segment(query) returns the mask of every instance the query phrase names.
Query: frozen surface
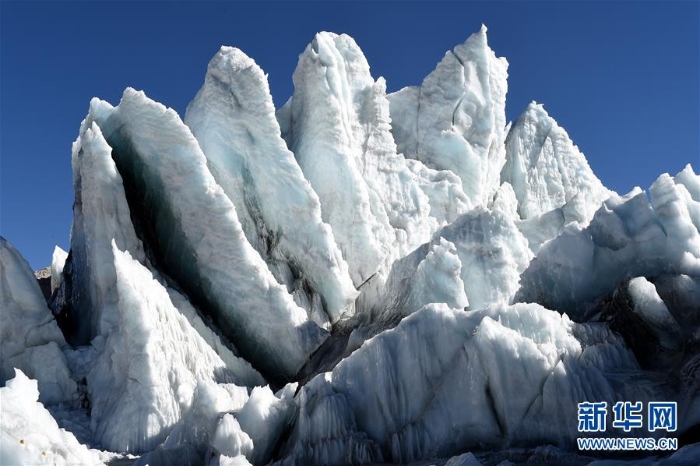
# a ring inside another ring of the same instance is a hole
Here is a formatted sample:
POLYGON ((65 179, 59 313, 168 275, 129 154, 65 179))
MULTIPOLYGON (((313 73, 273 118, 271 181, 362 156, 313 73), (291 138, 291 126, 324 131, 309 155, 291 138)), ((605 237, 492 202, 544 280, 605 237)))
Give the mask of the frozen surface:
POLYGON ((51 291, 53 292, 60 284, 62 278, 61 277, 66 260, 69 254, 58 246, 55 246, 54 251, 52 256, 51 269, 51 291))
POLYGON ((103 315, 112 315, 118 299, 116 291, 115 268, 112 247, 113 240, 121 250, 128 251, 137 261, 145 262, 144 248, 137 236, 132 223, 121 177, 112 158, 112 149, 106 141, 100 128, 91 118, 98 113, 97 102, 92 102, 89 117, 84 121, 81 133, 73 145, 72 162, 75 192, 74 217, 71 231, 72 289, 71 303, 72 309, 68 317, 71 323, 70 340, 72 344, 86 345, 96 336, 114 331, 109 319, 102 319, 103 315))
POLYGON ((669 349, 678 349, 678 346, 681 341, 681 330, 679 325, 670 313, 667 307, 663 301, 659 296, 654 285, 643 277, 636 277, 629 282, 628 290, 634 302, 634 312, 638 314, 645 322, 658 339, 662 346, 669 349))
POLYGON ((461 455, 450 458, 445 464, 445 466, 480 466, 483 464, 471 453, 466 453, 461 455))
POLYGON ((405 258, 395 262, 390 272, 384 292, 375 307, 375 318, 381 321, 409 315, 430 303, 444 303, 455 309, 468 307, 469 303, 461 276, 462 264, 455 245, 442 237, 438 237, 433 243, 427 243, 405 258))
POLYGON ((499 174, 505 162, 505 98, 507 91, 507 61, 503 58, 498 58, 488 46, 486 28, 482 26, 481 30, 473 35, 464 43, 447 52, 434 71, 425 78, 421 86, 405 88, 389 96, 391 107, 392 130, 399 151, 409 158, 422 161, 430 168, 452 171, 461 178, 463 190, 473 205, 486 203, 499 186, 499 174))
POLYGON ((460 215, 471 209, 471 203, 462 188, 462 180, 449 170, 436 170, 429 168, 419 160, 406 159, 406 165, 413 172, 417 184, 426 195, 430 206, 430 216, 435 219, 440 226, 450 223, 460 215))
POLYGON ((578 320, 604 295, 612 290, 618 283, 627 278, 668 274, 682 274, 695 278, 700 277, 700 233, 697 226, 697 201, 693 199, 685 184, 697 184, 700 178, 688 167, 681 173, 679 183, 668 175, 661 175, 650 188, 651 204, 645 192, 637 189, 624 196, 615 195, 608 199, 596 213, 588 227, 584 228, 575 223, 568 225, 559 237, 545 244, 521 277, 521 287, 515 299, 522 302, 538 302, 550 308, 569 313, 578 320))
POLYGON ((39 392, 36 380, 29 379, 21 370, 16 370, 15 377, 8 381, 5 387, 0 388, 0 403, 2 407, 0 411, 0 463, 4 465, 31 465, 42 464, 65 465, 102 465, 99 453, 80 444, 72 434, 60 428, 49 412, 39 401, 39 392))
POLYGON ((298 396, 299 414, 284 451, 285 463, 408 462, 430 457, 448 457, 471 447, 492 448, 512 442, 517 442, 571 446, 576 436, 576 403, 583 400, 650 399, 663 393, 659 386, 640 377, 638 367, 620 339, 601 326, 581 326, 556 313, 533 304, 499 305, 483 311, 465 312, 434 303, 407 317, 395 328, 379 334, 337 365, 332 372, 319 375, 302 388, 298 396), (630 383, 630 379, 608 380, 608 373, 636 374, 637 383, 630 383))
POLYGON ((160 267, 166 268, 184 289, 217 319, 219 325, 245 358, 262 371, 284 377, 292 377, 328 335, 308 318, 305 310, 296 305, 284 286, 278 283, 261 257, 246 239, 233 204, 207 168, 207 161, 196 140, 174 111, 148 99, 142 92, 127 88, 120 104, 106 119, 98 121, 114 151, 113 155, 124 181, 134 190, 130 193, 143 209, 137 214, 160 267))
POLYGON ((268 386, 262 387, 255 387, 252 391, 249 399, 240 411, 235 416, 242 433, 248 436, 252 443, 252 449, 245 451, 241 450, 240 454, 244 454, 249 461, 255 464, 267 464, 271 459, 282 433, 291 422, 295 413, 293 397, 297 387, 296 383, 286 386, 275 395, 268 386))
MULTIPOLYGON (((576 406, 580 401, 677 401, 679 436, 692 436, 700 421, 700 179, 689 165, 674 177, 663 175, 648 189, 619 196, 603 187, 564 130, 535 103, 512 126, 504 123, 507 64, 489 49, 484 28, 445 56, 423 83, 388 96, 383 78, 375 80, 359 47, 349 36, 321 32, 299 57, 292 98, 275 113, 266 76, 253 60, 235 48, 223 47, 210 62, 203 86, 188 109, 185 125, 173 111, 128 88, 118 108, 94 98, 72 150, 75 201, 70 254, 56 248, 52 262, 52 318, 29 266, 4 238, 0 243, 0 377, 17 376, 1 389, 0 463, 123 464, 135 457, 89 450, 77 442, 141 455, 136 464, 417 464, 585 464, 595 458, 577 454, 576 406)), ((697 444, 664 458, 646 458, 642 464, 698 464, 697 444)), ((621 435, 610 424, 602 436, 621 435)))
POLYGON ((38 381, 39 397, 42 403, 53 404, 72 401, 76 388, 61 347, 66 347, 65 339, 47 305, 36 279, 28 263, 8 241, 0 236, 0 385, 14 375, 14 368, 18 368, 38 381))
POLYGON ((216 447, 216 443, 219 420, 228 413, 238 411, 244 406, 249 397, 247 389, 228 383, 218 384, 208 379, 199 379, 193 397, 192 405, 168 437, 164 445, 165 449, 174 449, 186 445, 193 447, 201 457, 205 455, 210 445, 216 447))
POLYGON ((71 317, 76 326, 72 329, 77 343, 84 342, 80 335, 83 325, 90 321, 89 334, 91 338, 100 335, 104 337, 119 329, 119 323, 113 320, 118 299, 113 243, 147 268, 167 291, 173 303, 189 323, 226 363, 227 367, 238 374, 242 381, 248 384, 262 383, 262 378, 245 362, 240 360, 218 335, 207 326, 191 303, 180 292, 168 286, 146 257, 142 241, 138 238, 131 216, 122 179, 111 156, 111 150, 94 120, 114 110, 105 103, 95 100, 91 104, 90 112, 82 127, 83 131, 73 147, 73 163, 77 197, 81 202, 76 202, 74 210, 75 216, 71 237, 74 273, 70 276, 73 289, 69 299, 72 307, 86 311, 71 317))
POLYGON ((406 254, 429 239, 431 233, 455 211, 461 212, 466 202, 457 183, 447 175, 409 164, 398 151, 391 132, 391 120, 384 78, 373 80, 366 59, 353 39, 348 36, 320 32, 301 55, 294 76, 295 91, 291 100, 280 112, 279 118, 283 123, 285 135, 305 175, 319 195, 324 219, 329 223, 349 265, 355 286, 361 285, 381 268, 386 268, 391 261, 406 254), (446 205, 451 196, 459 201, 454 207, 446 205))
POLYGON ((509 183, 513 188, 518 201, 518 213, 521 219, 529 219, 562 207, 576 196, 580 196, 583 201, 579 206, 579 221, 584 224, 589 221, 602 202, 613 193, 606 189, 592 171, 585 157, 573 143, 564 129, 560 127, 554 119, 549 116, 542 105, 532 102, 511 127, 506 140, 506 162, 501 173, 501 181, 509 183))
POLYGON ((458 218, 455 222, 437 231, 433 244, 442 238, 453 243, 461 264, 460 274, 469 303, 469 309, 473 310, 480 309, 490 304, 510 302, 518 287, 519 275, 527 266, 532 256, 527 246, 527 242, 510 219, 498 210, 489 211, 482 208, 478 208, 458 218))
POLYGON ((237 215, 247 239, 266 261, 278 280, 295 293, 306 294, 304 301, 312 304, 314 292, 321 295, 330 322, 352 314, 356 294, 347 267, 329 226, 322 221, 320 201, 281 136, 266 76, 255 62, 238 49, 223 46, 210 62, 204 84, 187 110, 185 122, 191 129, 206 157, 214 177, 235 206, 237 215), (311 293, 305 291, 310 285, 311 293))
POLYGON ((489 211, 480 206, 463 215, 453 222, 437 231, 431 241, 423 245, 404 258, 394 262, 385 285, 372 309, 371 317, 372 323, 385 327, 431 303, 444 303, 453 308, 475 310, 497 303, 509 303, 518 289, 519 275, 527 266, 532 256, 525 239, 509 216, 498 208, 489 211))
POLYGON ((167 292, 145 267, 125 252, 120 252, 115 244, 113 251, 116 276, 116 290, 119 296, 113 316, 115 330, 105 337, 100 337, 92 343, 99 351, 98 359, 88 374, 87 381, 91 397, 91 424, 95 441, 110 450, 137 453, 149 451, 165 440, 170 430, 191 407, 197 380, 202 379, 230 382, 238 379, 219 356, 189 324, 173 305, 167 292))

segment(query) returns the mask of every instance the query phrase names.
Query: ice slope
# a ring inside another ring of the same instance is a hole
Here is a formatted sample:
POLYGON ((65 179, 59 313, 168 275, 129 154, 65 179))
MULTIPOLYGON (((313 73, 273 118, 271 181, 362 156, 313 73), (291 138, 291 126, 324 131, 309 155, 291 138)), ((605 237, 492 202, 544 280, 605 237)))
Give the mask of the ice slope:
POLYGON ((467 212, 471 207, 470 202, 463 190, 461 179, 450 170, 436 170, 429 168, 418 160, 406 159, 406 165, 413 172, 417 184, 426 195, 430 206, 430 215, 441 226, 451 223, 460 215, 467 212))
POLYGON ((42 464, 65 465, 102 465, 99 452, 90 449, 79 443, 71 433, 59 428, 55 420, 39 401, 40 394, 36 380, 31 380, 20 370, 16 370, 15 376, 7 382, 5 387, 0 388, 0 446, 0 465, 31 465, 42 464))
POLYGON ((329 223, 348 263, 354 283, 358 287, 396 258, 403 256, 427 240, 451 212, 466 207, 466 201, 452 178, 418 167, 410 167, 402 155, 398 154, 391 132, 391 122, 384 78, 373 80, 366 59, 353 39, 348 36, 320 32, 301 55, 294 76, 295 93, 279 114, 285 136, 305 175, 319 196, 324 220, 329 223), (460 200, 458 205, 445 206, 449 195, 460 200), (436 214, 430 215, 434 204, 436 214))
POLYGON ((113 242, 114 263, 116 278, 115 289, 118 300, 112 312, 115 328, 111 333, 92 341, 99 353, 87 377, 87 382, 91 396, 91 424, 94 440, 109 450, 134 453, 147 452, 163 442, 172 428, 191 407, 197 381, 201 379, 232 382, 237 380, 237 375, 228 369, 225 363, 189 323, 173 304, 166 290, 141 263, 131 257, 128 252, 121 252, 113 242))
POLYGON ((486 27, 482 26, 481 30, 473 35, 464 43, 447 52, 434 71, 428 75, 420 86, 408 87, 389 95, 393 135, 399 151, 408 158, 420 160, 430 168, 452 171, 461 178, 463 189, 472 205, 486 204, 499 186, 499 174, 505 162, 505 98, 507 91, 507 61, 503 58, 497 58, 487 43, 486 27))
POLYGON ((318 294, 322 300, 327 317, 333 323, 342 317, 352 315, 354 299, 357 295, 349 275, 347 264, 343 258, 329 226, 322 221, 320 201, 281 137, 266 76, 254 61, 237 48, 223 47, 210 61, 203 86, 188 107, 185 119, 205 155, 214 178, 234 204, 246 238, 265 260, 276 278, 295 295, 303 295, 295 300, 309 311, 318 294))
POLYGON ((164 449, 173 451, 184 446, 190 446, 197 452, 200 458, 205 456, 216 437, 217 426, 222 418, 228 413, 240 411, 249 398, 248 389, 228 383, 215 383, 207 379, 198 379, 191 407, 176 426, 172 430, 164 444, 164 449))
MULTIPOLYGON (((663 347, 669 349, 677 349, 682 340, 682 331, 678 323, 671 314, 666 305, 657 293, 655 286, 644 277, 636 277, 629 282, 628 289, 634 304, 634 312, 640 316, 648 325, 651 331, 663 347)), ((700 302, 697 307, 700 309, 700 302)))
POLYGON ((576 403, 589 399, 613 401, 619 398, 641 400, 670 396, 660 384, 645 378, 621 340, 600 324, 579 325, 556 313, 533 304, 499 305, 479 311, 450 310, 445 304, 431 304, 406 318, 395 328, 379 334, 337 365, 332 372, 319 375, 302 388, 298 396, 299 412, 287 444, 282 450, 283 464, 321 464, 390 462, 405 463, 416 460, 454 455, 475 447, 489 449, 511 444, 548 444, 571 446, 576 436, 576 403))
POLYGON ((72 379, 66 358, 61 348, 66 346, 65 340, 53 316, 47 306, 36 279, 28 263, 8 241, 0 236, 0 384, 3 384, 15 374, 14 368, 21 370, 37 380, 39 389, 38 398, 45 404, 56 404, 62 402, 71 402, 76 391, 76 384, 72 379))
POLYGON ((404 317, 431 303, 446 303, 450 308, 461 309, 469 307, 469 300, 464 290, 465 286, 461 276, 462 264, 455 244, 438 235, 433 242, 424 244, 409 256, 395 262, 389 274, 386 286, 374 309, 374 319, 380 322, 404 317))
POLYGON ((565 218, 566 223, 575 220, 584 225, 588 223, 602 202, 612 194, 593 173, 585 157, 573 143, 564 129, 560 127, 554 119, 547 114, 542 105, 532 102, 511 127, 506 139, 506 161, 501 172, 501 182, 511 184, 517 199, 519 217, 524 220, 531 219, 564 206, 576 197, 580 200, 576 209, 565 218))
POLYGON ((121 177, 112 158, 112 150, 94 119, 108 109, 104 103, 93 102, 90 113, 74 146, 73 162, 76 191, 75 217, 71 239, 71 272, 67 303, 69 307, 85 309, 87 313, 71 317, 79 329, 82 322, 91 323, 85 328, 96 355, 86 361, 81 372, 87 372, 87 389, 92 406, 91 428, 94 440, 113 450, 139 452, 149 450, 165 436, 186 407, 194 389, 192 381, 198 374, 212 379, 230 379, 246 385, 262 384, 264 380, 248 363, 238 358, 221 338, 204 323, 196 310, 179 292, 165 284, 165 280, 152 268, 134 228, 121 177), (171 381, 180 385, 175 391, 167 383, 159 388, 155 385, 139 390, 138 382, 125 385, 125 374, 132 380, 141 380, 163 371, 163 360, 176 362, 183 351, 187 360, 199 362, 197 366, 174 366, 171 381), (119 283, 119 247, 124 249, 136 265, 125 266, 122 260, 122 283, 131 273, 142 278, 147 286, 134 289, 119 283), (142 347, 159 348, 152 354, 140 355, 141 362, 131 361, 142 347), (157 319, 157 325, 141 336, 137 330, 148 328, 149 318, 157 319), (153 316, 154 308, 162 314, 153 316))
POLYGON ((700 277, 700 197, 697 193, 700 179, 689 165, 677 176, 678 182, 668 175, 662 175, 653 183, 649 191, 651 204, 644 191, 637 189, 624 196, 615 195, 605 201, 586 228, 573 224, 566 227, 560 236, 545 244, 521 276, 521 287, 515 299, 521 302, 538 302, 549 308, 568 313, 575 320, 584 319, 587 312, 607 293, 613 290, 618 283, 627 278, 668 274, 682 274, 695 278, 700 277))
POLYGON ((431 242, 417 249, 406 258, 396 261, 392 267, 385 290, 375 308, 375 314, 384 315, 381 319, 394 315, 407 315, 428 303, 446 303, 456 308, 481 309, 491 304, 510 302, 518 289, 520 273, 525 270, 532 256, 525 239, 509 216, 498 209, 488 210, 483 207, 478 207, 436 232, 431 242))
POLYGON ((72 148, 72 164, 75 195, 73 224, 71 230, 71 264, 72 268, 70 298, 71 309, 67 318, 71 322, 70 340, 73 345, 86 345, 97 335, 104 335, 116 329, 118 325, 110 321, 118 299, 116 290, 115 267, 112 252, 112 240, 122 250, 129 251, 135 259, 143 263, 146 259, 143 246, 134 231, 121 177, 112 158, 112 149, 106 141, 100 128, 92 119, 94 114, 99 113, 95 102, 72 148))
POLYGON ((119 106, 109 111, 97 112, 97 121, 113 150, 112 154, 123 180, 130 206, 139 206, 132 214, 137 218, 147 244, 151 248, 158 267, 167 271, 204 311, 210 314, 244 357, 258 369, 281 378, 292 377, 316 348, 327 338, 327 334, 307 317, 306 311, 295 304, 287 290, 275 280, 264 261, 246 239, 233 204, 216 182, 207 167, 207 161, 196 140, 174 111, 149 99, 142 93, 129 88, 125 92, 119 106))
POLYGON ((62 274, 64 266, 68 256, 68 253, 56 245, 52 256, 51 269, 51 290, 52 292, 59 287, 62 279, 62 274))
POLYGON ((232 419, 223 419, 217 428, 217 443, 219 451, 229 456, 237 456, 243 454, 252 464, 268 464, 271 460, 280 439, 286 429, 291 423, 296 413, 294 397, 298 384, 294 383, 287 385, 277 393, 273 393, 269 386, 261 387, 255 387, 251 392, 250 397, 240 411, 234 414, 235 424, 232 419), (238 437, 243 439, 247 436, 251 442, 239 451, 221 449, 227 445, 231 446, 230 436, 231 428, 233 428, 234 438, 238 437))
POLYGON ((166 284, 166 280, 155 270, 145 254, 143 245, 135 230, 122 179, 111 156, 111 150, 94 118, 112 110, 105 102, 93 101, 89 114, 81 128, 81 132, 73 147, 73 163, 77 202, 74 206, 74 221, 71 231, 71 268, 77 272, 70 274, 71 289, 64 292, 69 295, 66 303, 69 308, 87 309, 87 315, 69 316, 75 324, 67 329, 80 328, 81 320, 92 322, 91 338, 98 336, 106 337, 111 333, 119 330, 119 324, 114 322, 115 307, 119 298, 116 286, 116 269, 113 246, 113 242, 150 270, 168 293, 170 298, 189 324, 217 353, 229 369, 237 375, 242 383, 252 385, 261 383, 263 379, 249 365, 234 354, 235 349, 206 325, 197 311, 181 293, 166 284))

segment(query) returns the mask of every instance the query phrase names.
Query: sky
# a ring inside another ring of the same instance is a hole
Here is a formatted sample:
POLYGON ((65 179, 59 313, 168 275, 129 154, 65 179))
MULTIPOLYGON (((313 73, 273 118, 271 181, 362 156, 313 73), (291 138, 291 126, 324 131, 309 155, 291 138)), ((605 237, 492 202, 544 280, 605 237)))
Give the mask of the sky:
POLYGON ((275 106, 280 107, 293 93, 292 75, 299 55, 319 30, 350 34, 364 51, 374 77, 385 76, 389 93, 421 82, 447 51, 487 24, 490 48, 510 62, 506 116, 513 121, 531 101, 541 102, 587 157, 594 171, 606 186, 623 194, 636 186, 647 188, 662 172, 677 173, 689 162, 700 172, 699 72, 700 68, 700 1, 615 1, 367 2, 103 2, 17 2, 0 0, 0 234, 16 246, 35 270, 49 264, 55 244, 68 251, 73 198, 70 148, 94 95, 117 105, 126 86, 145 91, 148 96, 176 110, 181 116, 203 82, 207 64, 222 44, 236 46, 250 56, 268 73, 275 106))

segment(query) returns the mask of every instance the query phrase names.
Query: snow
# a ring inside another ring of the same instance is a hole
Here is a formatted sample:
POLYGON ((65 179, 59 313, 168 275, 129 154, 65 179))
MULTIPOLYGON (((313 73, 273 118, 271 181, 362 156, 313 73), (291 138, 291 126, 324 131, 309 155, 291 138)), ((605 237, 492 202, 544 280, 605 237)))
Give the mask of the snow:
POLYGON ((0 236, 0 322, 0 385, 13 376, 16 368, 37 379, 41 402, 49 405, 72 401, 77 390, 61 348, 66 346, 65 340, 55 320, 47 306, 37 281, 28 263, 8 241, 0 236))
MULTIPOLYGON (((206 156, 213 176, 233 203, 247 239, 266 261, 278 280, 297 292, 304 293, 303 277, 314 291, 322 297, 329 320, 333 323, 342 317, 352 315, 355 292, 347 267, 329 226, 322 221, 320 201, 281 137, 266 76, 255 62, 238 49, 223 46, 210 62, 204 85, 188 108, 185 120, 206 156)), ((311 302, 313 296, 307 296, 306 301, 311 302)))
MULTIPOLYGON (((693 210, 697 202, 693 200, 684 184, 675 182, 669 175, 662 175, 653 184, 649 191, 651 204, 644 191, 636 189, 624 196, 614 195, 605 201, 585 229, 575 222, 565 227, 561 235, 543 245, 536 257, 521 276, 521 287, 516 296, 518 302, 538 302, 552 309, 568 313, 575 319, 580 319, 607 293, 626 278, 672 274, 682 274, 692 277, 700 277, 700 232, 695 225, 693 210)), ((687 168, 680 179, 697 183, 700 178, 687 168)))
POLYGON ((408 158, 420 160, 430 168, 451 171, 461 178, 463 189, 472 205, 485 204, 497 189, 500 183, 498 176, 505 161, 505 98, 507 90, 507 61, 503 58, 497 58, 488 45, 485 25, 480 31, 474 34, 462 44, 447 52, 434 71, 427 76, 419 87, 408 87, 390 95, 392 130, 399 151, 408 158))
POLYGON ((0 411, 0 463, 4 465, 41 464, 68 465, 72 464, 93 465, 102 464, 99 453, 80 444, 72 434, 60 428, 46 408, 39 401, 39 391, 37 381, 29 378, 18 368, 14 377, 8 381, 5 387, 0 388, 0 403, 3 407, 0 411))
POLYGON ((245 358, 262 371, 282 377, 292 377, 301 367, 309 355, 327 338, 327 334, 307 317, 306 311, 295 304, 287 289, 277 282, 261 257, 246 240, 235 207, 207 168, 207 161, 196 140, 174 111, 149 99, 141 92, 127 88, 119 106, 106 118, 97 120, 113 150, 113 156, 125 183, 134 186, 134 192, 143 208, 139 213, 146 236, 159 239, 149 243, 158 259, 158 265, 167 269, 188 294, 202 304, 206 312, 215 316, 222 330, 245 358))

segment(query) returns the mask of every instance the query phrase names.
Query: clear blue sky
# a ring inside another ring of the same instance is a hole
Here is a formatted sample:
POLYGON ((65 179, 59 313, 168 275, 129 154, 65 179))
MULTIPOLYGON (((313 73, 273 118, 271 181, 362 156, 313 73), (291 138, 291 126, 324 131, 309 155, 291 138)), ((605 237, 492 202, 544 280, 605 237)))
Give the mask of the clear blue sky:
POLYGON ((240 47, 268 73, 275 104, 280 107, 292 93, 292 75, 298 56, 317 31, 325 30, 352 35, 368 57, 374 77, 385 76, 389 92, 421 82, 447 51, 487 24, 491 48, 510 62, 507 117, 514 120, 531 100, 541 101, 588 158, 593 169, 608 187, 624 193, 636 185, 646 188, 662 172, 676 173, 689 161, 700 171, 699 127, 699 1, 531 2, 283 2, 233 3, 145 2, 0 2, 0 234, 15 244, 35 269, 49 264, 54 244, 68 249, 73 197, 69 150, 93 95, 117 104, 124 88, 131 85, 182 114, 202 83, 208 61, 222 44, 240 47))

